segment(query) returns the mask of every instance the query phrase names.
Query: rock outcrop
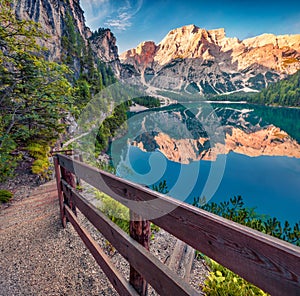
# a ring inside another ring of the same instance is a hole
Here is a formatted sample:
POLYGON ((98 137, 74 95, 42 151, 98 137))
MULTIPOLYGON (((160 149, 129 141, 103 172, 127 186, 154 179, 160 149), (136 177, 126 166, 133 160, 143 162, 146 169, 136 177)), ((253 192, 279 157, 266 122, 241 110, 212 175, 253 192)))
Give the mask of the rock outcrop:
POLYGON ((241 41, 239 39, 226 37, 224 29, 207 30, 190 25, 170 31, 162 41, 157 45, 153 42, 149 41, 141 43, 136 49, 132 49, 120 55, 121 60, 125 67, 133 67, 132 74, 141 77, 142 81, 159 88, 170 89, 191 93, 210 94, 218 94, 249 88, 259 90, 265 87, 270 83, 282 78, 286 75, 295 73, 300 67, 300 35, 287 35, 277 36, 270 34, 266 34, 241 41))
POLYGON ((167 158, 173 161, 187 164, 192 161, 202 160, 216 160, 218 154, 227 154, 231 151, 253 157, 262 155, 295 157, 300 158, 300 145, 285 132, 274 126, 270 125, 257 131, 250 133, 234 127, 227 127, 224 140, 224 143, 216 143, 211 145, 208 138, 190 139, 175 139, 164 133, 159 133, 151 135, 148 134, 148 140, 138 142, 136 141, 131 143, 136 146, 145 151, 153 151, 153 147, 157 147, 167 158), (150 148, 147 143, 152 143, 150 148))
POLYGON ((85 41, 91 34, 90 30, 85 25, 84 13, 79 4, 79 0, 60 1, 56 0, 17 0, 15 6, 15 11, 18 18, 23 19, 30 19, 40 24, 44 32, 51 37, 42 41, 44 46, 49 50, 49 59, 58 60, 61 58, 62 50, 61 39, 66 27, 66 15, 70 13, 76 29, 85 41))
POLYGON ((114 35, 110 30, 111 29, 104 29, 101 34, 94 38, 90 38, 92 48, 97 57, 101 59, 103 61, 109 64, 114 71, 115 74, 119 77, 121 69, 121 66, 118 53, 118 48, 116 44, 116 39, 114 35))
MULTIPOLYGON (((17 0, 15 4, 15 10, 16 16, 20 19, 30 19, 40 24, 43 30, 49 37, 44 40, 40 40, 39 42, 48 49, 48 60, 60 61, 65 54, 67 49, 63 46, 62 37, 68 37, 70 27, 75 30, 70 34, 74 34, 77 44, 83 42, 83 44, 87 49, 90 42, 93 53, 93 56, 110 65, 118 77, 120 70, 120 62, 118 56, 118 49, 116 45, 116 39, 110 30, 108 29, 103 30, 103 35, 90 39, 93 35, 90 29, 86 26, 85 21, 84 12, 80 6, 80 0, 74 0, 62 1, 56 0, 17 0)), ((80 63, 74 56, 74 67, 75 73, 80 67, 80 63)), ((74 48, 77 45, 73 44, 74 48)))

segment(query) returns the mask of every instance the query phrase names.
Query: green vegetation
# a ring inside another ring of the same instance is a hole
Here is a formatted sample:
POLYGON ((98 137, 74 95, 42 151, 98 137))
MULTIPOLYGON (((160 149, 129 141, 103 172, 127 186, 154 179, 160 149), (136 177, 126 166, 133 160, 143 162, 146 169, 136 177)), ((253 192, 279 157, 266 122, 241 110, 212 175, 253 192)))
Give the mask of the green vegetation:
POLYGON ((0 203, 7 203, 11 198, 12 200, 13 195, 10 191, 6 190, 0 190, 0 203))
MULTIPOLYGON (((28 151, 35 145, 40 145, 46 152, 66 129, 65 118, 71 115, 79 118, 80 114, 93 96, 116 81, 111 68, 96 58, 91 48, 90 42, 86 45, 76 26, 71 10, 66 12, 64 22, 64 32, 61 40, 62 48, 62 62, 51 62, 46 59, 49 54, 46 48, 41 47, 39 41, 48 38, 38 24, 32 21, 17 19, 14 12, 10 1, 0 0, 1 9, 0 14, 0 177, 0 182, 11 176, 22 157, 21 150, 28 151)), ((39 155, 33 162, 32 171, 45 179, 49 165, 45 152, 43 156, 39 155)), ((99 107, 104 114, 109 107, 108 100, 113 101, 113 94, 107 98, 98 97, 99 107)))
MULTIPOLYGON (((206 99, 210 100, 221 101, 239 101, 243 100, 252 103, 267 105, 280 106, 289 106, 300 107, 300 70, 294 74, 284 79, 275 83, 271 83, 267 88, 263 88, 264 84, 261 74, 254 77, 255 81, 256 88, 261 89, 260 93, 254 92, 248 92, 246 93, 242 91, 229 94, 214 95, 206 95, 206 99)), ((200 100, 199 95, 195 96, 191 95, 182 95, 169 92, 161 92, 161 94, 165 95, 182 102, 187 101, 200 100)), ((270 73, 267 77, 271 80, 274 80, 270 73)))
POLYGON ((101 203, 100 210, 113 222, 118 225, 121 229, 127 233, 129 233, 129 223, 130 219, 129 214, 129 209, 114 199, 100 191, 96 191, 96 198, 101 201, 101 203))
POLYGON ((92 31, 92 36, 89 38, 92 40, 97 39, 95 38, 101 37, 108 31, 110 30, 107 28, 99 28, 99 29, 93 32, 92 31))
POLYGON ((3 182, 8 178, 13 176, 14 169, 17 167, 18 162, 22 156, 15 153, 16 146, 17 146, 15 141, 13 140, 11 136, 9 136, 3 137, 3 129, 0 128, 0 137, 2 138, 0 146, 0 182, 3 182))
POLYGON ((247 92, 240 91, 242 92, 237 92, 229 94, 218 95, 211 98, 212 100, 221 101, 235 101, 233 102, 246 101, 251 102, 253 99, 257 94, 256 92, 247 92))
POLYGON ((249 227, 257 230, 264 233, 286 241, 295 245, 300 246, 300 221, 293 226, 294 227, 290 226, 289 222, 286 220, 283 226, 277 218, 269 218, 263 215, 258 215, 253 208, 251 209, 245 207, 243 200, 241 196, 235 197, 228 201, 217 204, 213 202, 206 205, 204 199, 194 198, 194 205, 203 209, 207 211, 218 215, 230 220, 249 227))
POLYGON ((151 189, 158 192, 163 194, 167 194, 169 192, 166 182, 166 180, 162 181, 159 184, 155 185, 152 186, 151 189))
POLYGON ((238 276, 226 268, 212 260, 205 256, 205 260, 210 267, 211 271, 209 277, 205 281, 204 285, 201 290, 208 295, 216 295, 225 296, 229 295, 234 296, 251 296, 262 295, 260 296, 268 295, 260 289, 246 281, 242 278, 238 276))
MULTIPOLYGON (((96 157, 100 154, 108 149, 110 141, 114 138, 125 133, 127 129, 126 120, 127 122, 127 113, 129 110, 130 105, 134 102, 150 108, 160 106, 159 99, 153 97, 147 96, 142 97, 137 97, 133 99, 122 102, 115 107, 111 115, 107 116, 100 126, 96 136, 95 147, 94 153, 96 157)), ((124 94, 117 89, 116 97, 124 97, 124 94)), ((130 97, 130 90, 129 88, 127 96, 130 97)))
POLYGON ((270 85, 265 89, 264 89, 252 99, 252 102, 260 104, 265 104, 277 106, 289 106, 300 107, 300 70, 294 74, 287 77, 287 78, 277 82, 270 85))
POLYGON ((132 103, 133 102, 140 105, 150 108, 160 107, 160 100, 157 98, 150 96, 145 96, 141 97, 137 97, 133 99, 132 98, 132 103))
POLYGON ((39 175, 41 179, 47 179, 49 171, 48 171, 50 164, 49 160, 49 156, 50 148, 47 142, 43 142, 41 141, 38 143, 30 143, 27 148, 27 150, 31 156, 35 159, 32 165, 32 172, 37 175, 39 175))
POLYGON ((112 114, 105 119, 102 124, 101 124, 96 137, 95 148, 95 155, 99 155, 102 151, 105 151, 108 147, 109 141, 115 136, 117 131, 118 131, 120 134, 121 130, 126 131, 126 122, 127 118, 126 113, 128 111, 129 107, 129 102, 125 102, 115 107, 115 108, 112 114))
MULTIPOLYGON (((274 83, 269 84, 268 88, 262 88, 263 83, 259 84, 259 81, 263 81, 262 77, 258 75, 255 79, 261 78, 257 83, 260 85, 256 85, 257 88, 262 89, 259 93, 255 92, 251 92, 247 93, 243 92, 238 92, 210 97, 212 100, 221 101, 239 101, 244 100, 250 103, 262 104, 263 105, 283 106, 300 107, 300 70, 294 74, 287 77, 287 78, 274 83)), ((270 73, 265 75, 271 80, 275 80, 270 73)), ((288 59, 286 62, 289 63, 288 59)))
MULTIPOLYGON (((279 222, 276 218, 267 218, 256 213, 253 209, 249 209, 245 207, 241 196, 230 198, 230 200, 219 204, 213 203, 205 204, 205 198, 194 198, 194 205, 210 212, 218 215, 230 220, 252 228, 262 232, 294 244, 300 247, 300 222, 295 224, 292 228, 289 224, 287 220, 282 227, 280 220, 279 222)), ((238 296, 243 295, 266 295, 265 293, 253 285, 249 283, 231 271, 205 256, 203 256, 211 268, 211 272, 209 277, 205 282, 203 289, 208 295, 234 295, 238 296)))
POLYGON ((18 20, 13 12, 9 1, 0 0, 1 7, 0 16, 0 115, 1 122, 0 127, 0 172, 2 176, 6 177, 10 176, 14 168, 17 164, 18 156, 18 149, 26 147, 29 140, 34 143, 41 141, 49 143, 56 138, 64 130, 64 126, 60 121, 67 113, 72 111, 73 104, 72 91, 72 87, 66 77, 66 74, 71 74, 70 70, 64 65, 53 62, 50 62, 45 59, 46 49, 39 46, 36 40, 46 38, 40 27, 37 23, 26 20, 18 20))
MULTIPOLYGON (((72 69, 75 74, 75 77, 70 77, 70 79, 74 80, 73 84, 74 84, 73 94, 75 99, 75 104, 79 113, 87 104, 91 99, 94 96, 106 87, 116 82, 116 79, 111 68, 97 58, 95 56, 92 50, 90 41, 94 39, 97 33, 93 34, 86 45, 81 35, 76 26, 73 18, 68 11, 64 19, 65 23, 65 29, 61 41, 63 52, 62 61, 72 69)), ((103 34, 106 29, 98 29, 99 33, 103 34)))

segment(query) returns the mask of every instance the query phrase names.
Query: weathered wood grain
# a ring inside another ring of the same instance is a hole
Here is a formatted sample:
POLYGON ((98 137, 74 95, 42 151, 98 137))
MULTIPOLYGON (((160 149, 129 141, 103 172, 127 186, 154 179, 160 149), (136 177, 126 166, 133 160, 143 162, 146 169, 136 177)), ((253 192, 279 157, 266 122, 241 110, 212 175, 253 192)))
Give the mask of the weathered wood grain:
POLYGON ((101 171, 85 164, 74 162, 70 158, 59 155, 59 164, 77 175, 91 185, 108 194, 132 210, 175 236, 241 276, 266 291, 273 295, 299 295, 300 285, 300 248, 291 244, 220 217, 158 193, 128 181, 124 180, 106 172, 101 171))
POLYGON ((95 259, 114 287, 120 295, 129 296, 133 295, 135 296, 139 295, 135 290, 120 273, 116 268, 110 261, 109 259, 94 239, 90 235, 85 228, 80 225, 75 215, 69 206, 65 206, 66 215, 68 219, 71 223, 95 259))
MULTIPOLYGON (((149 244, 151 233, 150 226, 150 222, 146 220, 145 220, 139 215, 130 210, 130 227, 129 231, 130 237, 131 237, 140 244, 147 250, 149 251, 149 244)), ((130 284, 134 286, 141 296, 145 296, 147 295, 148 287, 147 281, 143 278, 141 274, 139 274, 131 265, 130 267, 130 284)))
POLYGON ((54 163, 56 180, 58 195, 60 209, 60 213, 62 225, 65 229, 66 225, 66 218, 64 212, 64 207, 63 202, 64 204, 64 199, 62 190, 61 181, 61 174, 59 162, 57 157, 54 157, 54 163))
POLYGON ((131 266, 143 276, 160 295, 199 295, 199 293, 192 288, 166 266, 162 263, 141 245, 129 236, 95 207, 66 183, 63 180, 63 191, 75 202, 76 206, 119 252, 130 264, 131 266))

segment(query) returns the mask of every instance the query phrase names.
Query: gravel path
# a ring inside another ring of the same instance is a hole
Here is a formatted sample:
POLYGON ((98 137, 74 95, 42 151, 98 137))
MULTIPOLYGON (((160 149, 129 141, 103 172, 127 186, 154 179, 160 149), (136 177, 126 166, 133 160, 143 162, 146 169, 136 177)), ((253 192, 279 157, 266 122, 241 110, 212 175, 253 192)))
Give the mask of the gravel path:
MULTIPOLYGON (((110 296, 118 295, 77 234, 70 223, 63 230, 59 216, 59 209, 55 182, 53 181, 31 190, 30 197, 21 198, 10 206, 6 208, 2 208, 0 214, 0 296, 35 295, 90 295, 106 295, 110 296)), ((151 243, 151 252, 163 262, 167 263, 175 245, 177 239, 160 229, 151 243)), ((89 223, 79 212, 78 218, 103 248, 124 275, 128 278, 129 274, 128 264, 89 223)), ((200 285, 207 275, 208 271, 205 265, 200 260, 194 260, 190 283, 200 292, 200 285)), ((148 295, 157 295, 150 287, 148 295)))

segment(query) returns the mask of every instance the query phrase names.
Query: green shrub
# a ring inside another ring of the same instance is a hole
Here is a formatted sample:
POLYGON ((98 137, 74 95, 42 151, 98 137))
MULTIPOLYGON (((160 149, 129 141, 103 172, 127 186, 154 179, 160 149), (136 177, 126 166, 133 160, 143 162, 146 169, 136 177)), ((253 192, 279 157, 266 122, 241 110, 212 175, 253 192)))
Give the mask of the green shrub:
POLYGON ((213 202, 205 204, 205 198, 195 198, 193 205, 201 208, 207 211, 218 215, 230 220, 267 234, 286 241, 295 245, 300 246, 300 227, 299 229, 300 221, 292 227, 287 220, 283 224, 275 217, 271 218, 266 215, 260 215, 256 213, 254 208, 249 208, 245 207, 243 199, 241 196, 235 196, 228 201, 217 204, 213 202))
POLYGON ((35 159, 32 165, 32 173, 40 176, 41 178, 46 179, 47 177, 48 172, 50 164, 48 157, 48 154, 50 150, 49 145, 45 142, 34 143, 30 143, 27 148, 28 151, 31 156, 35 158, 35 159))
POLYGON ((43 158, 41 159, 37 159, 34 161, 31 170, 32 168, 32 173, 45 177, 48 174, 46 173, 49 167, 50 163, 48 159, 49 158, 43 158))
POLYGON ((101 203, 100 210, 111 220, 127 233, 129 233, 129 222, 130 218, 129 213, 129 209, 120 203, 104 193, 97 190, 95 194, 97 199, 101 201, 101 203))
POLYGON ((14 175, 14 171, 17 166, 20 159, 21 154, 17 156, 12 154, 15 150, 17 146, 15 142, 11 137, 8 136, 4 137, 6 136, 1 137, 1 129, 0 132, 0 182, 3 182, 14 175))
POLYGON ((7 203, 11 198, 12 200, 13 195, 10 191, 6 190, 0 190, 0 202, 3 203, 7 203))
POLYGON ((207 262, 211 269, 210 275, 205 281, 202 287, 202 291, 208 295, 225 296, 229 295, 234 296, 249 296, 262 295, 260 296, 268 295, 260 289, 253 285, 221 265, 214 261, 206 257, 205 258, 206 262, 207 262))
MULTIPOLYGON (((112 221, 116 224, 124 231, 128 234, 129 234, 129 225, 130 217, 129 210, 128 208, 109 196, 102 192, 96 190, 95 194, 97 199, 101 201, 101 205, 99 209, 112 221)), ((156 225, 152 223, 150 224, 151 234, 151 239, 154 239, 154 233, 159 231, 161 229, 156 225)))
POLYGON ((38 143, 34 142, 29 144, 27 147, 27 150, 31 156, 37 159, 40 158, 46 157, 50 150, 48 143, 41 141, 38 143))
MULTIPOLYGON (((292 228, 286 220, 283 226, 276 218, 269 218, 265 215, 258 215, 253 208, 250 209, 245 207, 242 197, 238 196, 230 199, 229 201, 222 202, 219 204, 213 203, 213 202, 206 204, 205 198, 194 198, 194 205, 212 213, 216 214, 230 220, 249 227, 299 246, 300 244, 300 236, 299 223, 296 223, 292 228)), ((255 286, 221 265, 205 256, 202 255, 210 267, 211 271, 210 275, 205 282, 202 290, 208 295, 226 295, 239 296, 264 295, 268 295, 255 286)))

